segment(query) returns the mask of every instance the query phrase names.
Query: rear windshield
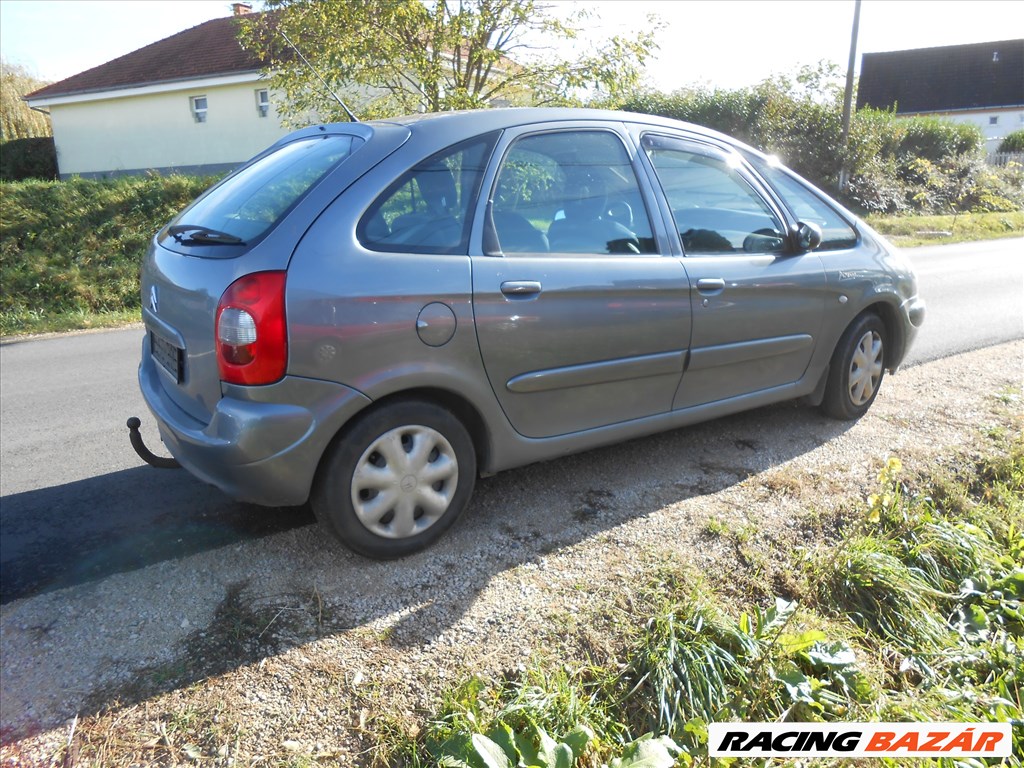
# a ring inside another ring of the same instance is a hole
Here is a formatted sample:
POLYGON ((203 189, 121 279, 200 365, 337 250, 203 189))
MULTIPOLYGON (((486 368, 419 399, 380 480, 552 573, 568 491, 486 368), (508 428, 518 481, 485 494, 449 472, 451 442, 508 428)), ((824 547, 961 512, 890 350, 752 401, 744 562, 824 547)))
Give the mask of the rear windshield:
POLYGON ((228 178, 198 199, 171 222, 166 233, 186 227, 201 228, 249 244, 263 236, 326 174, 364 143, 361 138, 342 135, 327 135, 298 140, 287 144, 228 178))

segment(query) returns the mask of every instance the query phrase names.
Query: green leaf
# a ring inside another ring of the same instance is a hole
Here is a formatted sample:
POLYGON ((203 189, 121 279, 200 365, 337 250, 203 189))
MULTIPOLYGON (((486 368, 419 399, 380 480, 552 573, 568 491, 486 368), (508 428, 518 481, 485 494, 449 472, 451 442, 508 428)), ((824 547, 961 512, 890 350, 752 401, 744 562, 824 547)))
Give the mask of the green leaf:
POLYGON ((503 723, 500 723, 487 734, 490 739, 499 746, 513 764, 517 764, 521 757, 516 743, 515 736, 509 726, 503 723))
POLYGON ((794 666, 782 674, 776 676, 779 681, 782 682, 792 702, 814 703, 815 701, 812 679, 809 678, 794 666))
POLYGON ((1004 596, 1024 600, 1024 569, 1018 568, 1003 578, 993 584, 991 588, 993 591, 998 590, 1003 592, 1004 596))
POLYGON ((515 768, 516 763, 512 762, 499 744, 481 734, 473 734, 471 738, 472 750, 470 757, 473 763, 477 763, 483 768, 515 768))
POLYGON ((779 639, 781 644, 789 653, 796 653, 812 646, 826 639, 825 633, 819 630, 812 630, 796 635, 787 635, 779 639))
POLYGON ((563 743, 569 746, 575 759, 579 758, 594 737, 593 731, 584 725, 578 725, 563 738, 563 743))
POLYGON ((829 644, 818 642, 802 654, 812 664, 818 668, 842 668, 856 664, 856 656, 854 652, 846 643, 838 642, 829 644))
POLYGON ((610 764, 610 768, 672 768, 676 761, 676 757, 682 753, 682 749, 671 739, 665 735, 655 739, 648 734, 626 746, 621 757, 613 759, 610 764))

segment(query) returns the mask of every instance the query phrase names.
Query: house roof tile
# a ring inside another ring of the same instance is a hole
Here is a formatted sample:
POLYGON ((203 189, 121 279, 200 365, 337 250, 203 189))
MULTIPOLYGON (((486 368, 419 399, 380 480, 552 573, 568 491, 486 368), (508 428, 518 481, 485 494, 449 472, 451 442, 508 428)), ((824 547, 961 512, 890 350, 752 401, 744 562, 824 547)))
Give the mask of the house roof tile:
POLYGON ((927 113, 953 110, 1024 106, 1024 39, 867 54, 863 54, 856 107, 895 108, 897 113, 927 113))
POLYGON ((243 73, 261 69, 263 64, 255 54, 244 49, 237 39, 237 17, 231 16, 208 21, 103 64, 37 90, 27 95, 27 99, 99 92, 176 81, 243 73))

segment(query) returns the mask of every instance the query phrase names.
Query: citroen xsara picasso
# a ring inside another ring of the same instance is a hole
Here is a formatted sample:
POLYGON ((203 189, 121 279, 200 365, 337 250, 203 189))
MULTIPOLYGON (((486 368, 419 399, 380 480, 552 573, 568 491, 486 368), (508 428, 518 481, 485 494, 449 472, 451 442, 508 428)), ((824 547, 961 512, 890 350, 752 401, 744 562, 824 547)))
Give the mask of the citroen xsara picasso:
POLYGON ((506 109, 409 117, 388 121, 317 126, 292 133, 210 189, 155 236, 142 267, 142 298, 146 330, 138 379, 166 447, 185 468, 236 498, 270 506, 311 503, 318 519, 352 549, 373 557, 396 557, 420 550, 444 532, 466 506, 477 476, 804 395, 836 419, 855 419, 867 412, 886 370, 897 369, 925 316, 911 268, 893 247, 853 215, 772 159, 721 134, 679 122, 635 114, 578 110, 506 109))

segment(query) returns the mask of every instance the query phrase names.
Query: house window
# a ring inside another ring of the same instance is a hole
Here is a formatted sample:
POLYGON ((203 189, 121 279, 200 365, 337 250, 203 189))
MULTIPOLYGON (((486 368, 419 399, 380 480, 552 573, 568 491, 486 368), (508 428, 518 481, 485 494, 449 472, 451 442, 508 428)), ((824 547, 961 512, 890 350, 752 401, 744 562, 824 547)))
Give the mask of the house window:
POLYGON ((207 116, 207 97, 203 96, 191 97, 191 109, 195 122, 200 123, 206 122, 207 116))
POLYGON ((998 116, 990 116, 989 119, 989 125, 997 125, 998 123, 998 116))
POLYGON ((259 117, 267 117, 269 112, 269 94, 267 89, 257 89, 255 92, 256 97, 257 109, 259 117))

